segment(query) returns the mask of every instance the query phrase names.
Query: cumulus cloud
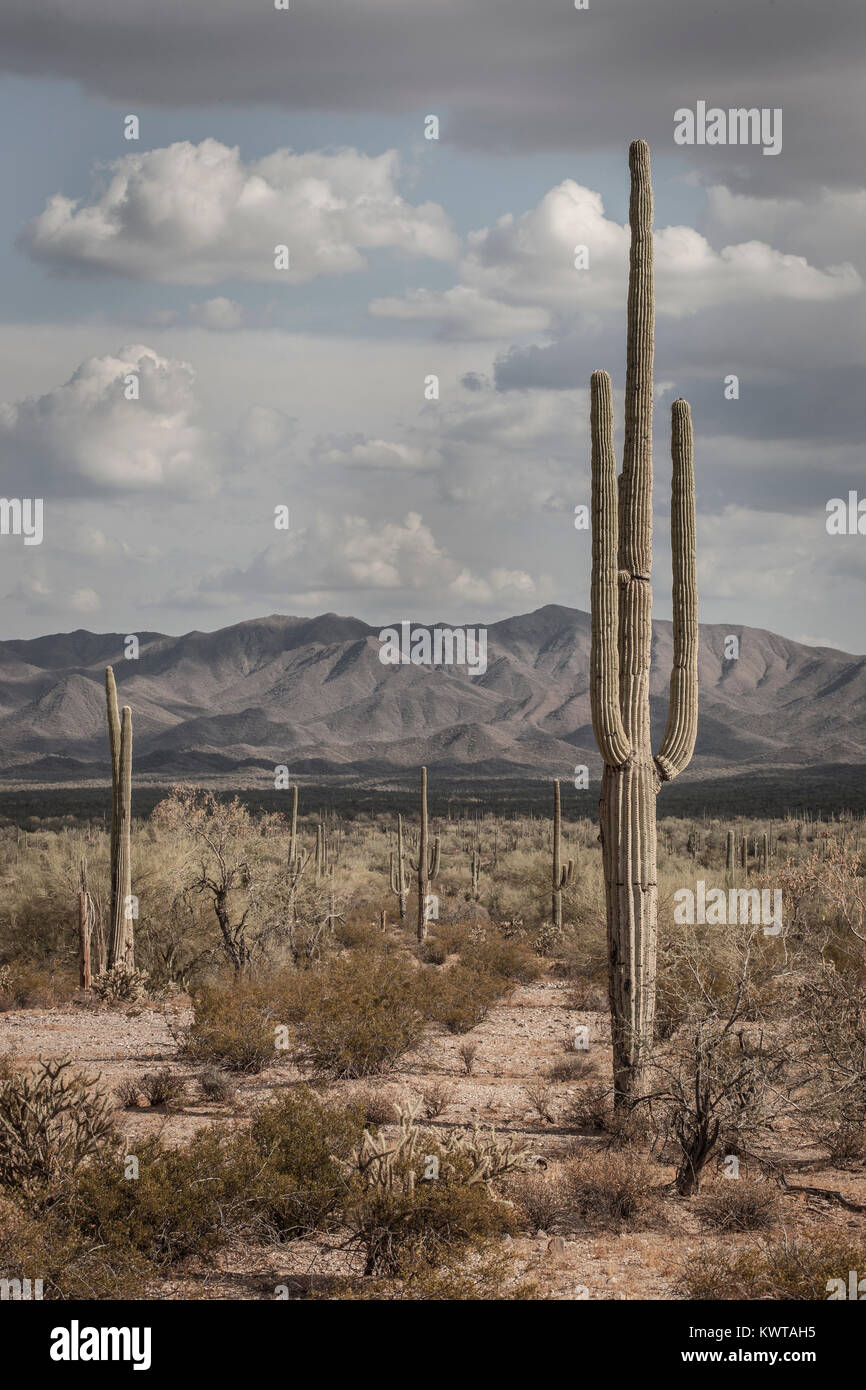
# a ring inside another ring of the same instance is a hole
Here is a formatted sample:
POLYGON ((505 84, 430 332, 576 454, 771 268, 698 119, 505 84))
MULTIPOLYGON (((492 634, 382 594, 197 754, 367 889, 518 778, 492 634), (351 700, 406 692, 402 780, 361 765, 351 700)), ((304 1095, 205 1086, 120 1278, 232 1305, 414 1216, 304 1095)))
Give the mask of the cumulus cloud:
POLYGON ((190 602, 221 606, 251 597, 282 603, 328 604, 348 593, 358 596, 389 594, 409 600, 421 596, 428 602, 438 597, 484 602, 497 598, 533 597, 537 582, 526 572, 495 567, 480 576, 447 552, 418 512, 409 512, 400 520, 372 520, 360 515, 337 515, 319 511, 308 524, 271 543, 245 567, 212 567, 194 589, 175 589, 165 600, 168 605, 187 606, 190 602))
POLYGON ((195 374, 189 363, 164 357, 145 345, 122 347, 118 354, 87 358, 66 383, 38 396, 0 405, 0 440, 8 476, 32 494, 37 487, 55 495, 172 491, 208 488, 213 482, 213 445, 197 418, 197 404, 193 389, 195 374), (137 386, 138 399, 126 398, 137 386))
POLYGON ((351 148, 299 154, 285 148, 247 164, 237 148, 229 148, 213 138, 195 145, 187 141, 147 152, 127 154, 112 165, 108 182, 85 203, 57 193, 22 233, 21 243, 33 257, 70 269, 110 272, 133 279, 175 284, 209 285, 224 280, 302 284, 324 275, 340 276, 366 268, 365 250, 388 249, 409 255, 449 259, 458 248, 448 217, 437 204, 411 205, 396 191, 400 163, 394 150, 372 157, 351 148), (288 246, 289 268, 274 268, 277 246, 288 246))
MULTIPOLYGON (((518 216, 506 214, 493 226, 472 232, 459 266, 460 284, 444 291, 414 290, 403 297, 373 300, 369 309, 374 316, 435 321, 448 336, 488 338, 542 332, 566 332, 577 313, 591 318, 613 309, 621 310, 628 263, 629 229, 606 216, 601 195, 568 179, 549 191, 537 206, 518 216), (583 258, 582 268, 575 268, 576 257, 583 258)), ((809 302, 835 301, 862 293, 862 280, 851 264, 818 269, 801 256, 783 253, 756 239, 715 249, 701 233, 688 226, 671 226, 655 233, 656 304, 659 314, 680 317, 723 304, 728 306, 786 299, 809 302)))

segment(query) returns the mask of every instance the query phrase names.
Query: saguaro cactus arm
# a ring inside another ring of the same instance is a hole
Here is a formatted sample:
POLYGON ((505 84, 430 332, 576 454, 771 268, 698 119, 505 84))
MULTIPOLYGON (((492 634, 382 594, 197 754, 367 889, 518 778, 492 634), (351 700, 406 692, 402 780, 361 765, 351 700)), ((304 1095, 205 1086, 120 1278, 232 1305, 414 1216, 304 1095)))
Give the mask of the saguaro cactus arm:
POLYGON ((696 525, 692 422, 689 405, 679 398, 672 404, 671 437, 672 464, 671 533, 673 573, 673 621, 674 649, 667 725, 660 749, 655 761, 662 779, 670 780, 683 770, 691 760, 696 740, 698 708, 698 612, 696 554, 696 525))
POLYGON ((590 668, 591 708, 594 733, 603 761, 612 766, 621 766, 631 753, 631 745, 623 726, 619 701, 619 617, 617 491, 616 462, 614 451, 612 393, 610 378, 606 371, 595 371, 591 379, 592 563, 591 590, 592 623, 590 668))

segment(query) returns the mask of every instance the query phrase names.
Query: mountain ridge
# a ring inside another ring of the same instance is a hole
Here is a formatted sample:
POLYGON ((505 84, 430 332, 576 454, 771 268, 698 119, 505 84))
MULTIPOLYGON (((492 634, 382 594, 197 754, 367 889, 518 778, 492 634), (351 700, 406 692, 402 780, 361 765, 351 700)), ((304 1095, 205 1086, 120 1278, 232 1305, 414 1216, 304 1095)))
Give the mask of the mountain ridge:
MULTIPOLYGON (((193 772, 266 777, 278 765, 344 773, 380 766, 384 776, 423 763, 456 776, 569 777, 575 765, 586 764, 594 777, 601 766, 592 735, 589 694, 590 616, 580 610, 552 604, 488 624, 412 624, 419 627, 487 627, 487 670, 473 677, 464 667, 385 666, 379 659, 379 632, 401 620, 376 626, 331 612, 310 618, 274 614, 206 632, 196 630, 176 637, 156 632, 139 633, 140 658, 124 660, 124 635, 77 631, 0 642, 0 778, 44 782, 54 768, 58 781, 93 778, 104 772, 106 741, 102 682, 106 663, 115 668, 120 702, 133 706, 136 775, 167 778, 193 772)), ((694 763, 684 776, 835 764, 866 764, 866 657, 801 643, 745 625, 701 624, 699 662, 701 711, 694 763), (739 659, 725 659, 725 639, 739 638, 739 659)), ((651 714, 655 744, 664 728, 672 653, 672 623, 654 621, 651 714)))

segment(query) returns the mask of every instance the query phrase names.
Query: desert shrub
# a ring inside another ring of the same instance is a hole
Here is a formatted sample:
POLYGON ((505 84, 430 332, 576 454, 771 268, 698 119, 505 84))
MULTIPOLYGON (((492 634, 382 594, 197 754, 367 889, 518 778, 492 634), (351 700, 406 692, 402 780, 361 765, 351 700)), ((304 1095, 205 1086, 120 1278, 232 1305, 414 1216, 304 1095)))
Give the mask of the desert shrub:
POLYGON ((583 1080, 593 1071, 593 1064, 586 1055, 572 1054, 551 1066, 548 1073, 550 1080, 554 1082, 574 1082, 583 1080))
POLYGON ((532 1082, 524 1088, 524 1093, 529 1104, 536 1115, 542 1122, 555 1123, 555 1111, 556 1096, 553 1086, 543 1078, 532 1082))
POLYGON ((51 1008, 67 1002, 76 994, 78 986, 77 980, 71 969, 58 968, 53 965, 17 958, 0 966, 0 1012, 20 1008, 51 1008))
POLYGON ((252 1188, 257 1222, 282 1239, 292 1238, 325 1225, 339 1211, 347 1190, 345 1167, 356 1147, 360 1144, 365 1122, 364 1106, 352 1103, 344 1107, 328 1104, 307 1087, 300 1087, 259 1109, 243 1142, 259 1175, 252 1188))
POLYGON ((516 1279, 513 1258, 496 1238, 473 1237, 466 1245, 448 1251, 434 1264, 413 1250, 396 1252, 393 1263, 394 1272, 388 1277, 337 1279, 317 1296, 332 1301, 527 1301, 543 1298, 538 1286, 525 1279, 516 1279))
POLYGON ((202 986, 194 1001, 194 1016, 183 1041, 182 1054, 193 1061, 211 1063, 233 1072, 256 1073, 286 1055, 275 1050, 275 1026, 283 1021, 275 998, 277 986, 260 981, 239 979, 231 982, 202 986))
POLYGON ((42 1212, 36 1217, 10 1206, 0 1212, 0 1278, 43 1280, 42 1297, 46 1300, 131 1300, 145 1297, 144 1288, 150 1267, 136 1251, 124 1246, 109 1249, 95 1243, 50 1211, 42 1212))
POLYGON ((478 1048, 476 1043, 472 1042, 465 1042, 458 1047, 458 1054, 465 1076, 471 1076, 473 1071, 478 1048))
POLYGON ((74 1188, 54 1210, 63 1216, 70 1227, 113 1251, 126 1245, 157 1267, 166 1267, 191 1254, 205 1254, 224 1240, 233 1226, 248 1210, 255 1168, 238 1145, 215 1128, 198 1132, 186 1148, 165 1148, 157 1138, 140 1141, 134 1154, 104 1153, 79 1171, 74 1188), (127 1176, 127 1166, 133 1157, 138 1164, 138 1176, 127 1176))
POLYGON ((493 1195, 493 1181, 525 1163, 523 1154, 494 1136, 450 1134, 444 1143, 435 1142, 417 1126, 413 1112, 402 1111, 399 1137, 378 1145, 367 1130, 348 1167, 349 1185, 343 1216, 365 1258, 365 1274, 396 1276, 406 1259, 432 1266, 477 1240, 507 1232, 515 1226, 512 1209, 493 1195))
POLYGON ((737 1180, 728 1180, 703 1194, 698 1200, 696 1207, 701 1222, 712 1229, 723 1230, 765 1230, 775 1225, 779 1212, 779 1198, 777 1192, 766 1184, 737 1180))
POLYGON ((92 981, 92 987, 95 994, 106 1003, 134 1003, 146 996, 148 972, 139 970, 125 963, 119 963, 95 975, 92 981))
POLYGON ((381 951, 360 950, 329 961, 301 976, 295 1018, 297 1061, 314 1072, 339 1078, 364 1077, 391 1071, 399 1059, 420 1041, 424 1024, 418 975, 407 960, 386 955, 381 951))
POLYGON ((435 1265, 415 1252, 401 1252, 395 1258, 395 1272, 389 1277, 335 1280, 321 1296, 330 1302, 336 1300, 388 1302, 449 1302, 526 1301, 544 1297, 536 1284, 516 1277, 513 1258, 495 1238, 474 1237, 466 1246, 447 1251, 435 1265))
POLYGON ((683 1297, 695 1300, 754 1300, 807 1301, 826 1300, 840 1288, 831 1281, 840 1280, 847 1290, 849 1270, 862 1271, 866 1266, 866 1244, 862 1237, 839 1234, 818 1239, 766 1241, 733 1249, 723 1246, 696 1251, 684 1261, 677 1286, 683 1297))
POLYGON ((119 1107, 123 1109, 133 1109, 137 1107, 142 1094, 140 1086, 134 1078, 124 1078, 115 1088, 114 1093, 119 1107))
POLYGON ((56 1184, 70 1177, 83 1163, 114 1142, 116 1133, 112 1104, 94 1085, 93 1079, 74 1069, 69 1059, 40 1061, 34 1072, 15 1072, 0 1084, 0 1186, 28 1199, 39 1200, 56 1184))
POLYGON ((234 1076, 215 1067, 207 1067, 199 1074, 198 1083, 202 1098, 210 1102, 230 1102, 237 1093, 237 1082, 234 1076))
POLYGON ((592 1083, 583 1087, 577 1095, 570 1098, 564 1117, 564 1122, 571 1127, 596 1131, 602 1131, 610 1128, 613 1118, 612 1088, 601 1083, 592 1083))
POLYGON ((592 1225, 603 1226, 631 1223, 649 1207, 654 1184, 654 1172, 648 1163, 636 1154, 608 1151, 579 1153, 567 1159, 562 1168, 562 1181, 569 1210, 592 1225))
POLYGON ((426 1008, 428 1017, 446 1027, 450 1033, 461 1034, 469 1031, 485 1019, 491 1007, 503 993, 506 985, 502 977, 477 970, 461 963, 436 976, 426 994, 426 1008))
POLYGON ((183 1078, 168 1068, 162 1068, 158 1072, 145 1074, 142 1080, 140 1088, 141 1093, 152 1107, 166 1106, 178 1100, 183 1096, 185 1089, 185 1082, 183 1078))
POLYGON ((420 958, 424 963, 437 966, 445 963, 448 957, 449 952, 444 942, 436 937, 430 937, 425 940, 419 952, 420 958))
POLYGON ((866 1162, 866 1124, 857 1122, 847 1123, 843 1121, 834 1127, 826 1136, 832 1165, 840 1168, 857 1167, 866 1162))
POLYGON ((397 1122, 398 1115, 394 1102, 387 1092, 368 1084, 352 1091, 352 1104, 362 1113, 364 1125, 377 1128, 397 1122))
POLYGON ((543 965, 526 942, 520 939, 507 939, 492 926, 484 932, 483 937, 474 934, 461 949, 463 963, 481 974, 501 977, 505 982, 528 983, 538 978, 543 971, 543 965))
POLYGON ((453 1090, 448 1084, 440 1081, 433 1081, 423 1089, 421 1100, 421 1111, 428 1120, 437 1118, 447 1107, 453 1098, 453 1090))
POLYGON ((520 1227, 531 1232, 540 1231, 551 1232, 568 1216, 568 1202, 565 1187, 559 1174, 530 1173, 512 1181, 506 1187, 507 1195, 514 1203, 520 1227))

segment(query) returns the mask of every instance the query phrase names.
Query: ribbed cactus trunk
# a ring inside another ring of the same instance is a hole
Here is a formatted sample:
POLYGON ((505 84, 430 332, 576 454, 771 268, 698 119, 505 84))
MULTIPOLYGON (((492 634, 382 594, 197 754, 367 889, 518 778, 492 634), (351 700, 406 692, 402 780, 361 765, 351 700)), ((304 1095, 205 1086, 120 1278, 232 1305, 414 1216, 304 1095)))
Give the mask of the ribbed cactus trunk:
MULTIPOLYGON (((117 895, 117 832, 119 823, 118 794, 120 767, 121 722, 117 699, 116 684, 112 666, 107 666, 105 673, 107 716, 111 764, 112 788, 112 803, 110 841, 109 849, 111 884, 110 898, 111 924, 114 919, 114 905, 117 895)), ((109 952, 113 937, 109 934, 109 952)))
POLYGON ((298 800, 299 795, 297 785, 293 788, 289 856, 289 867, 290 871, 294 870, 296 866, 298 858, 297 835, 298 800))
POLYGON ((552 887, 552 920, 555 931, 562 931, 562 889, 573 879, 574 861, 569 859, 567 866, 563 866, 561 860, 561 792, 559 780, 554 780, 553 856, 552 887))
POLYGON ((624 1106, 641 1094, 653 1039, 657 940, 656 796, 663 782, 674 778, 691 760, 697 728, 697 603, 692 429, 689 406, 680 399, 672 403, 672 520, 674 653, 668 720, 660 751, 654 758, 650 738, 653 358, 654 354, 653 205, 648 145, 640 140, 631 144, 630 253, 623 469, 616 478, 611 382, 607 372, 593 372, 591 393, 593 533, 591 687, 593 728, 604 763, 600 815, 606 898, 615 1103, 624 1106))
POLYGON ((393 851, 390 858, 390 887, 397 897, 399 906, 399 915, 401 923, 405 923, 408 894, 408 884, 405 871, 405 854, 402 815, 398 814, 397 844, 396 857, 393 851))
POLYGON ((438 837, 433 838, 432 847, 429 842, 427 795, 427 770, 425 766, 421 770, 421 821, 417 864, 413 866, 417 873, 418 897, 417 926, 417 940, 423 943, 427 934, 428 907, 427 902, 430 884, 438 875, 440 856, 440 842, 438 837))
POLYGON ((109 945, 109 967, 120 965, 134 966, 134 920, 132 912, 131 869, 131 780, 132 758, 132 722, 131 709, 126 705, 122 710, 118 773, 116 795, 116 832, 113 836, 115 848, 114 870, 112 875, 113 889, 109 945))

